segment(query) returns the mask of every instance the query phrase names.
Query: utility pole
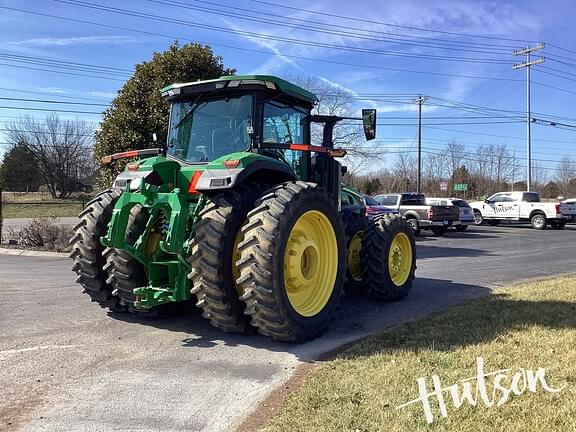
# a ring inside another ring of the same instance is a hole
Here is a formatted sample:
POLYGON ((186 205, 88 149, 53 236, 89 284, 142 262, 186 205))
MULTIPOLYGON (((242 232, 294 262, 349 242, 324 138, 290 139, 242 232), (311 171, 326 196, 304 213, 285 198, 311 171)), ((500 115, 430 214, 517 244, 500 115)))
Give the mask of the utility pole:
POLYGON ((422 106, 429 98, 426 96, 419 95, 418 99, 413 100, 413 104, 414 103, 418 104, 418 141, 417 164, 417 191, 415 192, 421 193, 421 149, 422 127, 422 106))
POLYGON ((517 69, 526 68, 527 100, 527 113, 526 117, 527 129, 527 177, 526 179, 527 191, 531 191, 531 66, 539 64, 545 61, 544 57, 540 57, 534 60, 531 59, 531 53, 545 48, 545 43, 541 43, 534 47, 527 47, 513 52, 514 56, 522 55, 526 55, 526 60, 525 62, 513 65, 513 69, 517 69))

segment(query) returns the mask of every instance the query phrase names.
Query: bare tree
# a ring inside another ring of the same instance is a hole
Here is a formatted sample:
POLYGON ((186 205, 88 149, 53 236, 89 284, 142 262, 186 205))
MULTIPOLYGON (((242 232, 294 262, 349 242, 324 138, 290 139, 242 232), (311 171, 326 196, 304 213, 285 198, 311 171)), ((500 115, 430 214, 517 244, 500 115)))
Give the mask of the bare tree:
POLYGON ((415 189, 416 183, 416 161, 413 153, 409 151, 399 152, 392 169, 395 180, 393 190, 398 191, 409 191, 415 189))
MULTIPOLYGON (((291 76, 286 78, 316 95, 318 100, 311 114, 349 117, 357 115, 354 94, 341 86, 313 76, 291 76)), ((382 159, 385 152, 381 149, 375 149, 373 145, 365 145, 362 128, 358 121, 350 120, 342 120, 335 125, 333 136, 335 146, 345 148, 351 157, 364 158, 375 160, 382 159)), ((317 145, 321 144, 323 132, 323 124, 313 123, 311 127, 311 138, 312 144, 317 145)))
POLYGON ((83 121, 61 120, 55 115, 49 115, 43 121, 39 121, 29 116, 25 116, 7 126, 7 139, 10 144, 24 146, 33 156, 37 163, 39 176, 43 179, 48 190, 53 198, 69 196, 71 192, 82 188, 94 175, 95 167, 92 155, 92 140, 93 130, 83 121))
POLYGON ((568 156, 564 156, 557 166, 556 178, 560 194, 566 196, 573 192, 570 187, 573 182, 576 181, 576 161, 568 156))
POLYGON ((439 195, 441 191, 440 188, 440 183, 445 180, 451 175, 448 172, 448 161, 446 152, 435 154, 429 154, 424 158, 423 167, 424 190, 428 193, 434 195, 439 195))
POLYGON ((534 190, 538 191, 542 189, 548 183, 549 179, 548 169, 541 164, 541 163, 537 161, 532 161, 531 171, 532 174, 531 179, 531 185, 534 190))

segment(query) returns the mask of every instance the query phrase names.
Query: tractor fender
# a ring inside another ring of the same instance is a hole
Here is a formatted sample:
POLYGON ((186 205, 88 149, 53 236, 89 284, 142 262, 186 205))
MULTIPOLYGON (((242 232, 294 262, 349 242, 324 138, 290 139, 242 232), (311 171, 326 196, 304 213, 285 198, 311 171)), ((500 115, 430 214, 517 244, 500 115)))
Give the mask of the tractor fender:
POLYGON ((290 167, 282 163, 263 160, 259 160, 254 162, 243 168, 215 169, 207 169, 203 171, 198 181, 196 188, 197 192, 207 192, 217 190, 223 190, 232 188, 249 179, 253 181, 265 183, 276 184, 286 181, 296 180, 296 176, 290 167))

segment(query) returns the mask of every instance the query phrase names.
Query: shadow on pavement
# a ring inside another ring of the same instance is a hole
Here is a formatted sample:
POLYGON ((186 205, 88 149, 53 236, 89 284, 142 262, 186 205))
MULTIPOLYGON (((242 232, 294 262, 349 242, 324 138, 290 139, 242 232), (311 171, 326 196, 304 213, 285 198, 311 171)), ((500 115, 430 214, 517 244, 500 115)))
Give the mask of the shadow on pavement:
POLYGON ((174 311, 170 316, 155 319, 143 317, 133 314, 109 314, 113 318, 131 323, 188 334, 181 342, 182 346, 189 347, 211 348, 217 345, 233 346, 246 346, 273 351, 293 353, 301 361, 314 361, 327 353, 336 351, 342 346, 371 334, 443 309, 448 306, 489 293, 489 289, 481 286, 457 283, 442 279, 416 278, 412 292, 403 301, 388 303, 375 302, 367 296, 357 295, 347 295, 343 297, 339 311, 324 334, 312 341, 302 344, 296 344, 276 342, 257 334, 227 334, 213 327, 202 317, 199 309, 174 311))
POLYGON ((454 247, 426 245, 417 245, 417 259, 441 258, 446 257, 471 257, 492 256, 496 256, 498 255, 484 250, 460 247, 454 247))

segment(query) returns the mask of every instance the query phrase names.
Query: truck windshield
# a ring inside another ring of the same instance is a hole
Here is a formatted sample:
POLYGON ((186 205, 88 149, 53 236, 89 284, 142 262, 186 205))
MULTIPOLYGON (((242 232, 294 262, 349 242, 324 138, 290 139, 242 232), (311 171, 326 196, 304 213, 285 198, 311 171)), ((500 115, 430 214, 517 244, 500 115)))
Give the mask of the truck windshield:
POLYGON ((208 162, 230 153, 247 150, 250 144, 250 138, 247 132, 248 127, 252 125, 252 95, 244 95, 217 99, 200 99, 189 101, 179 101, 172 104, 168 140, 168 154, 176 158, 190 162, 208 162))

